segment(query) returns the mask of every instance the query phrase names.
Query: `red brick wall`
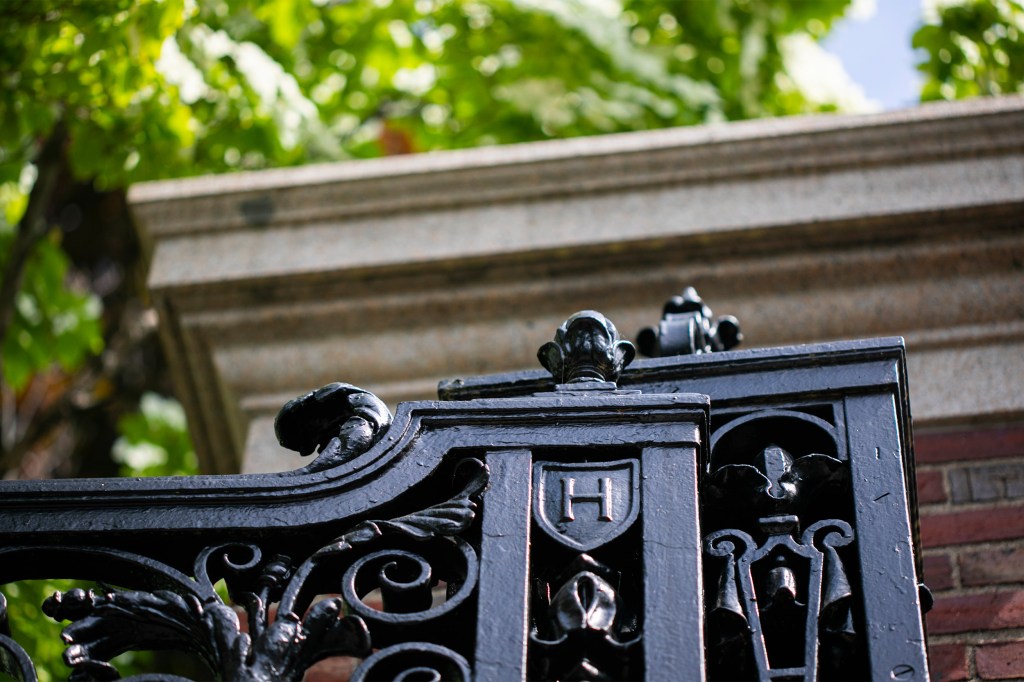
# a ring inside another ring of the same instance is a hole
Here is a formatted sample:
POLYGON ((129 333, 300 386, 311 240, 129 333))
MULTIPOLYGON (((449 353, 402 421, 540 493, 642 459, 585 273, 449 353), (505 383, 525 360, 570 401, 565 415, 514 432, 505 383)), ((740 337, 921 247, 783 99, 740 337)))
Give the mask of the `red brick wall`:
POLYGON ((935 596, 935 606, 927 617, 928 638, 933 680, 995 680, 1024 678, 1024 424, 992 428, 915 434, 915 447, 925 580, 935 596))

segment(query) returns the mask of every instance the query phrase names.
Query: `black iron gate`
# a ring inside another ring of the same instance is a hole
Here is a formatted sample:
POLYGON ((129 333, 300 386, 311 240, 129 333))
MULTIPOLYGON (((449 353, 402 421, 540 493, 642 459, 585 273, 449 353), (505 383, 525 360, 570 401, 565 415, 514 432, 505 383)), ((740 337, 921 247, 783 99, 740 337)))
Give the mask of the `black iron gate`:
MULTIPOLYGON (((41 605, 44 613, 65 622, 66 659, 76 679, 116 679, 112 658, 134 648, 196 651, 217 678, 232 680, 300 679, 310 665, 332 655, 361 658, 352 679, 679 679, 927 679, 918 563, 915 555, 916 511, 902 340, 891 339, 778 349, 665 357, 631 363, 634 350, 599 313, 572 316, 538 355, 548 371, 454 380, 441 385, 441 401, 402 404, 393 420, 377 398, 347 384, 332 384, 285 405, 276 424, 283 445, 317 457, 309 467, 281 474, 158 479, 9 482, 0 485, 0 581, 59 577, 101 582, 99 587, 58 593, 41 605), (214 585, 224 580, 231 606, 214 585)), ((682 312, 646 343, 669 353, 682 337, 690 350, 720 350, 728 325, 682 312)), ((0 635, 3 666, 17 678, 33 679, 30 658, 6 635, 0 635)))

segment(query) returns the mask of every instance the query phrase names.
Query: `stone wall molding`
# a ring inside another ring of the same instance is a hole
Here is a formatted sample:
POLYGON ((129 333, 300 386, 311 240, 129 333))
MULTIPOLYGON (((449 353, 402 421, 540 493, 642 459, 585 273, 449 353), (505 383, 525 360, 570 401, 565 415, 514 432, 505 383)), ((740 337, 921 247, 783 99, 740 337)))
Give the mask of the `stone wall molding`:
POLYGON ((657 321, 665 298, 692 284, 713 307, 742 319, 747 348, 893 335, 906 337, 916 422, 924 426, 1014 419, 1024 415, 1024 395, 1006 377, 1024 377, 1024 229, 1024 97, 937 104, 883 114, 777 119, 140 184, 132 188, 129 201, 153 248, 149 283, 162 321, 161 334, 206 472, 278 470, 289 455, 273 443, 273 413, 285 398, 343 375, 393 405, 402 400, 430 398, 439 379, 532 367, 541 331, 557 327, 568 310, 600 309, 614 319, 625 339, 657 321))

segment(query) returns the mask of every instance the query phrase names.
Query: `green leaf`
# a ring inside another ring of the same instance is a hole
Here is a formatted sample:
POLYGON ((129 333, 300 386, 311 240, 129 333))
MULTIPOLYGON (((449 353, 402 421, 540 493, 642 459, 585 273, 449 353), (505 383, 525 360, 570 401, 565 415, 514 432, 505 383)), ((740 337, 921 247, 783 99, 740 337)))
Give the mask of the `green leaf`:
POLYGON ((952 99, 1020 92, 1024 91, 1024 5, 1018 0, 968 0, 961 3, 943 6, 938 10, 933 23, 921 27, 913 36, 913 46, 923 54, 917 68, 925 75, 921 94, 922 100, 952 99))
POLYGON ((142 398, 138 411, 125 416, 118 423, 120 435, 114 446, 113 456, 122 466, 122 476, 162 476, 195 474, 199 468, 189 436, 183 408, 177 401, 154 393, 146 393, 142 398))
MULTIPOLYGON (((2 347, 3 380, 16 391, 23 389, 34 375, 58 365, 66 372, 76 371, 90 356, 100 353, 103 347, 101 320, 102 306, 98 298, 89 293, 68 288, 66 280, 69 264, 66 256, 57 243, 57 236, 41 241, 27 260, 12 322, 2 347)), ((14 227, 0 222, 0 268, 6 263, 14 237, 14 227)))

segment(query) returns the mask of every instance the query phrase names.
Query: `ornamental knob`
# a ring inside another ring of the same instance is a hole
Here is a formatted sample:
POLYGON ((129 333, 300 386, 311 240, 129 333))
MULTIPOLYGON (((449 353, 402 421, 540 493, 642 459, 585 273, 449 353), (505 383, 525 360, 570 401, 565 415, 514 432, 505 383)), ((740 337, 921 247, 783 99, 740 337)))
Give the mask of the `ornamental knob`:
POLYGON ((553 341, 547 342, 538 351, 538 360, 553 376, 558 384, 585 384, 593 382, 606 382, 615 383, 624 367, 634 359, 636 352, 632 343, 622 339, 613 323, 599 312, 587 310, 576 313, 568 318, 557 330, 553 341))

